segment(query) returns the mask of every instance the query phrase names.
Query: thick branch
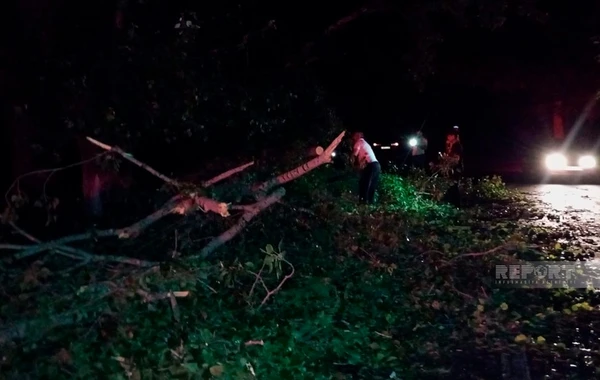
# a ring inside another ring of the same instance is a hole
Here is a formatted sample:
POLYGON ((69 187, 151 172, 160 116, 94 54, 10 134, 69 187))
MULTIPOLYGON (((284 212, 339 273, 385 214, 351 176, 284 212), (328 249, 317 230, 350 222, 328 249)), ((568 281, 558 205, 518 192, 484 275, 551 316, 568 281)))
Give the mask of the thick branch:
MULTIPOLYGON (((107 255, 101 255, 101 256, 92 254, 80 249, 70 247, 70 246, 59 245, 52 250, 63 256, 78 260, 82 260, 85 265, 91 262, 99 262, 103 261, 108 262, 115 262, 137 266, 152 266, 157 265, 157 263, 148 261, 131 258, 123 256, 107 255)), ((19 227, 14 222, 10 222, 11 227, 20 234, 30 240, 38 244, 35 245, 21 246, 20 250, 23 250, 35 247, 43 242, 19 227)), ((10 247, 5 247, 0 244, 0 249, 7 249, 10 247)))
POLYGON ((70 243, 79 241, 88 240, 97 237, 117 236, 117 230, 109 229, 110 230, 97 231, 83 234, 71 235, 52 241, 30 246, 27 249, 23 250, 15 255, 15 259, 23 259, 44 251, 58 249, 70 243))
MULTIPOLYGON (((15 259, 23 259, 44 251, 56 249, 62 250, 73 251, 73 249, 65 246, 70 243, 87 240, 95 238, 110 237, 117 237, 123 239, 136 237, 145 229, 152 224, 166 216, 173 213, 184 214, 197 207, 206 212, 211 211, 219 214, 224 217, 229 216, 227 204, 218 202, 208 198, 198 196, 192 197, 175 196, 170 200, 161 208, 145 218, 125 228, 102 230, 81 234, 67 236, 50 242, 28 246, 20 252, 15 255, 15 259)), ((139 260, 124 258, 120 258, 117 256, 107 256, 111 261, 115 261, 137 265, 153 265, 153 263, 139 260)), ((80 255, 85 252, 77 250, 80 255)), ((93 261, 98 261, 98 258, 92 258, 93 261)), ((9 249, 18 249, 13 246, 9 249)), ((89 258, 89 253, 84 256, 89 258)))
POLYGON ((323 164, 331 162, 333 152, 341 142, 345 134, 345 130, 337 136, 321 155, 292 170, 289 171, 263 183, 257 186, 253 189, 259 196, 263 196, 268 192, 275 187, 286 183, 296 179, 301 176, 309 172, 323 164))
POLYGON ((202 250, 198 256, 201 258, 206 258, 216 250, 239 234, 248 224, 248 223, 262 211, 279 201, 285 194, 285 188, 280 188, 267 197, 264 198, 247 209, 247 210, 241 217, 237 223, 219 236, 215 238, 206 246, 202 250))

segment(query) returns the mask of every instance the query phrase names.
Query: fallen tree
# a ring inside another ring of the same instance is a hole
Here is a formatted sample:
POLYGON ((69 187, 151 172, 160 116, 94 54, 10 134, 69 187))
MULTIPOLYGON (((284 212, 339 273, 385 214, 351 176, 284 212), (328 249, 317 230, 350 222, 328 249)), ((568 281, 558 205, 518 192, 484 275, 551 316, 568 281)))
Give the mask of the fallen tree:
MULTIPOLYGON (((102 254, 95 254, 72 244, 98 239, 115 238, 122 240, 131 240, 141 235, 148 227, 170 214, 186 215, 199 211, 216 214, 224 218, 231 217, 230 210, 243 211, 239 220, 229 228, 211 240, 198 252, 188 258, 207 258, 225 244, 240 234, 252 219, 256 218, 259 214, 281 200, 285 194, 285 189, 280 186, 298 178, 324 164, 331 162, 332 153, 343 139, 345 132, 342 132, 317 156, 300 166, 261 183, 256 184, 248 190, 256 201, 250 204, 233 205, 202 195, 205 189, 241 172, 254 164, 250 162, 224 172, 211 179, 202 182, 200 186, 180 182, 157 171, 118 147, 108 145, 88 137, 88 141, 106 150, 117 154, 172 186, 177 192, 164 205, 151 214, 128 226, 121 228, 99 230, 78 234, 65 236, 51 241, 43 242, 18 226, 14 221, 8 221, 9 225, 20 235, 33 243, 29 245, 15 244, 0 244, 0 250, 11 251, 11 259, 17 261, 33 257, 48 252, 77 261, 76 268, 99 262, 110 262, 130 266, 131 270, 121 271, 118 278, 109 281, 90 283, 84 291, 93 293, 88 296, 97 308, 103 299, 117 292, 123 292, 126 287, 125 283, 133 278, 139 279, 149 273, 155 273, 160 263, 123 256, 102 254)), ((49 318, 32 318, 0 325, 0 343, 5 343, 15 339, 27 339, 36 340, 53 328, 73 324, 83 311, 76 309, 49 318)), ((150 294, 147 290, 137 289, 132 295, 140 295, 147 302, 164 299, 170 300, 172 310, 176 312, 176 297, 187 297, 187 291, 150 294)), ((268 292, 262 304, 282 286, 283 282, 274 290, 268 292)), ((293 275, 293 272, 284 279, 286 280, 293 275)), ((257 276, 257 281, 263 280, 257 276)))
POLYGON ((137 237, 147 228, 167 215, 174 214, 185 215, 196 211, 211 212, 226 218, 230 216, 230 210, 240 210, 245 211, 236 224, 208 243, 198 256, 205 258, 240 233, 249 222, 263 211, 282 199, 285 194, 285 189, 279 186, 294 180, 324 164, 331 162, 333 152, 343 139, 345 132, 341 132, 321 154, 298 167, 252 187, 251 192, 256 200, 254 204, 238 205, 233 205, 218 201, 201 195, 202 189, 207 188, 236 174, 253 165, 251 162, 229 170, 209 180, 205 181, 199 186, 181 183, 164 175, 125 152, 118 147, 105 144, 89 137, 87 139, 92 143, 104 149, 118 154, 129 161, 176 188, 179 192, 153 213, 133 224, 124 228, 100 230, 87 233, 67 236, 48 242, 39 242, 21 230, 17 231, 37 243, 30 245, 0 245, 0 249, 9 249, 17 252, 13 254, 15 260, 24 259, 46 251, 57 250, 63 253, 69 253, 71 257, 86 261, 101 260, 114 261, 144 266, 154 265, 155 263, 110 256, 97 257, 92 254, 68 246, 73 243, 96 238, 116 237, 120 239, 129 239, 137 237))

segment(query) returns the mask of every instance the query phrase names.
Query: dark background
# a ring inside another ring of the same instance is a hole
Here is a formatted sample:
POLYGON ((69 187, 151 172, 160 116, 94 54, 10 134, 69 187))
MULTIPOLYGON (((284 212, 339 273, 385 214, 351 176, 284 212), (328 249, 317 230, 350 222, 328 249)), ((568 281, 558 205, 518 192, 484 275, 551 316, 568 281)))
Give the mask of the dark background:
MULTIPOLYGON (((21 138, 23 147, 31 145, 22 125, 15 121, 16 109, 27 106, 28 134, 59 134, 63 123, 57 94, 60 82, 78 70, 83 73, 95 64, 116 56, 130 26, 134 24, 145 47, 169 40, 174 24, 184 10, 194 10, 202 26, 195 43, 199 61, 218 54, 228 66, 227 79, 251 88, 260 86, 265 74, 275 83, 279 75, 313 78, 321 86, 326 101, 337 113, 346 129, 362 129, 370 140, 395 141, 416 131, 423 125, 434 155, 443 142, 445 133, 454 125, 460 125, 468 163, 479 170, 503 172, 519 170, 525 152, 538 148, 551 137, 553 118, 558 111, 563 117, 567 131, 574 125, 598 90, 600 68, 595 60, 599 50, 594 42, 600 26, 600 2, 588 0, 571 3, 555 1, 452 1, 406 2, 401 5, 384 1, 316 2, 227 2, 214 4, 180 1, 79 2, 66 0, 20 0, 6 7, 0 77, 4 124, 3 151, 9 177, 32 167, 14 168, 15 161, 28 161, 26 148, 14 149, 14 141, 21 138), (123 28, 115 28, 115 11, 123 10, 123 28), (68 58, 74 63, 58 71, 56 63, 68 58), (268 28, 269 20, 276 20, 277 28, 268 28), (235 47, 245 41, 243 53, 235 47), (554 105, 562 102, 559 112, 554 105)), ((206 147, 193 143, 163 150, 163 155, 177 161, 169 152, 200 150, 208 154, 223 150, 225 137, 208 142, 206 147)), ((598 128, 597 113, 592 106, 579 132, 579 140, 596 141, 598 128)), ((115 63, 111 69, 126 77, 144 69, 139 67, 123 69, 115 63)), ((161 142, 145 143, 150 153, 162 146, 161 142)), ((231 146, 244 147, 241 140, 231 146)))

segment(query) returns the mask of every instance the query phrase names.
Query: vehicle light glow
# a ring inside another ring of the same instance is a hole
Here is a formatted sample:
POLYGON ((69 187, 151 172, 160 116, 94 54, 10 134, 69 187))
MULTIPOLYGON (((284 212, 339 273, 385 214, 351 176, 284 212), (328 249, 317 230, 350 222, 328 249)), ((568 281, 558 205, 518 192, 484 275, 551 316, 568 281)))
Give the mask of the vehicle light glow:
POLYGON ((549 154, 546 158, 545 162, 546 166, 549 170, 563 170, 567 168, 567 159, 563 154, 557 153, 552 153, 554 154, 549 154))
POLYGON ((587 155, 579 158, 578 163, 578 165, 584 169, 591 169, 595 167, 597 163, 595 158, 592 156, 587 155))
POLYGON ((387 150, 392 148, 389 146, 382 146, 381 149, 383 150, 387 150))
POLYGON ((411 138, 409 141, 409 146, 411 147, 415 147, 417 144, 417 139, 415 138, 411 138))
POLYGON ((336 157, 336 152, 335 151, 331 153, 331 157, 336 157))
POLYGON ((395 143, 390 144, 393 146, 399 146, 399 143, 395 142, 395 143))

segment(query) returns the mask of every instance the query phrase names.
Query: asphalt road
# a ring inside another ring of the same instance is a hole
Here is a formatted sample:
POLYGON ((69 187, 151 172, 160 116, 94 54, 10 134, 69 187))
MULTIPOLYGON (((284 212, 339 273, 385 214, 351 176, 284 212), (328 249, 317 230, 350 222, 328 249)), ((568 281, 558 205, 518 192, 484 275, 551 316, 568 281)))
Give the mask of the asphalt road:
POLYGON ((553 211, 570 214, 575 214, 591 222, 596 221, 600 222, 600 185, 582 185, 560 184, 542 184, 540 185, 516 185, 517 190, 531 198, 536 200, 547 209, 553 211))
POLYGON ((577 241, 581 245, 592 249, 600 243, 600 185, 541 184, 543 185, 512 185, 519 191, 537 204, 538 217, 532 223, 562 231, 573 240, 577 241))

